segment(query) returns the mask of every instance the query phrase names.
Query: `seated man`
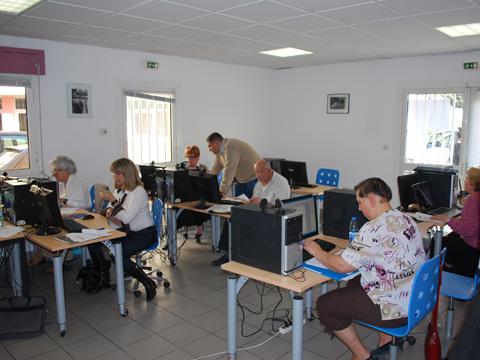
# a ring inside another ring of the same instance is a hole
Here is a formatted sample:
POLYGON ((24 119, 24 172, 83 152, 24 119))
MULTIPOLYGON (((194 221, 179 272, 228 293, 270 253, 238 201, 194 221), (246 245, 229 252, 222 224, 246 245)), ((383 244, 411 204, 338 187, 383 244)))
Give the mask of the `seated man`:
MULTIPOLYGON (((359 339, 352 321, 356 320, 381 327, 398 327, 406 324, 410 292, 416 272, 425 259, 421 234, 414 220, 405 214, 393 209, 390 205, 392 194, 387 184, 379 178, 370 178, 361 182, 355 187, 356 197, 360 210, 370 221, 363 225, 357 237, 341 255, 325 252, 313 241, 306 242, 303 248, 331 270, 342 272, 360 271, 360 275, 349 281, 346 287, 334 290, 317 298, 317 311, 321 323, 333 331, 339 339, 343 341, 353 354, 353 360, 375 359, 359 339)), ((379 347, 389 343, 392 339, 389 335, 379 332, 379 347)))
MULTIPOLYGON (((259 204, 262 199, 267 199, 268 203, 274 204, 277 199, 282 200, 290 198, 290 188, 287 179, 273 170, 268 161, 261 159, 256 161, 253 168, 255 175, 258 181, 255 185, 252 196, 249 202, 255 204, 259 204)), ((229 261, 228 250, 228 245, 229 241, 228 236, 228 226, 224 226, 219 243, 219 249, 226 252, 218 259, 212 262, 212 265, 219 266, 229 261)))

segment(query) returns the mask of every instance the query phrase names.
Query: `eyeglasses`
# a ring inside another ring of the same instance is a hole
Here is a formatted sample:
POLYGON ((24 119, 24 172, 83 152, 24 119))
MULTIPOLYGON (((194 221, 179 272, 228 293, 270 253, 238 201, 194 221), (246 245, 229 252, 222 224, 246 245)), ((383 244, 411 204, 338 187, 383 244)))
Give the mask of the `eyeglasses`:
POLYGON ((52 173, 56 173, 61 172, 66 170, 64 169, 60 169, 54 168, 53 170, 52 168, 52 173))
POLYGON ((198 157, 199 156, 191 155, 185 155, 185 158, 188 159, 193 159, 198 157))

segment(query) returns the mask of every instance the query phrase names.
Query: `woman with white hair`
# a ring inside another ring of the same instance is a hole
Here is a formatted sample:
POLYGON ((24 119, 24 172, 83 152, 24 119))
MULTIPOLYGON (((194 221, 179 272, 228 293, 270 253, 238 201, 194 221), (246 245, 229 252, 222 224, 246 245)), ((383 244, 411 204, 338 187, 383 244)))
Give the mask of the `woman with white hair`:
POLYGON ((59 185, 59 193, 58 195, 61 206, 88 208, 88 195, 85 187, 82 181, 76 176, 77 170, 75 162, 70 158, 66 156, 60 155, 51 160, 50 163, 52 173, 59 185))

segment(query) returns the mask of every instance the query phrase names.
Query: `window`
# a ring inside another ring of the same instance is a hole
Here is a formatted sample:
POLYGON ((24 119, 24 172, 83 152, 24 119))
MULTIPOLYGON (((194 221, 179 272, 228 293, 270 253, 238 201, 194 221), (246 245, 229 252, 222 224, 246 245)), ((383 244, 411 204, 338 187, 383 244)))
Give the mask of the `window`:
POLYGON ((15 108, 18 109, 26 109, 26 102, 25 97, 21 97, 19 98, 15 98, 15 108))
POLYGON ((435 90, 425 91, 405 91, 405 109, 402 170, 411 170, 418 165, 437 166, 441 167, 452 166, 463 172, 467 167, 480 163, 480 89, 463 88, 440 91, 435 90))
POLYGON ((130 159, 137 164, 144 164, 152 162, 159 163, 171 163, 173 160, 172 156, 173 148, 173 131, 172 131, 174 111, 175 98, 173 93, 138 92, 134 91, 125 91, 126 111, 126 120, 127 152, 130 159))

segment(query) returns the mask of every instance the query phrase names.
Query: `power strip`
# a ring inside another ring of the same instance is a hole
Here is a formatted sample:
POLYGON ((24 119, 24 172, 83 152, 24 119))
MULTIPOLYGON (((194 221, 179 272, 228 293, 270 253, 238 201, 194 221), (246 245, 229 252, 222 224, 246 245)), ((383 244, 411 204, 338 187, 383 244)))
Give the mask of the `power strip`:
MULTIPOLYGON (((281 335, 287 334, 292 331, 293 326, 291 325, 285 326, 285 325, 281 327, 278 330, 281 335)), ((303 319, 303 325, 305 325, 306 321, 307 320, 303 319)))

